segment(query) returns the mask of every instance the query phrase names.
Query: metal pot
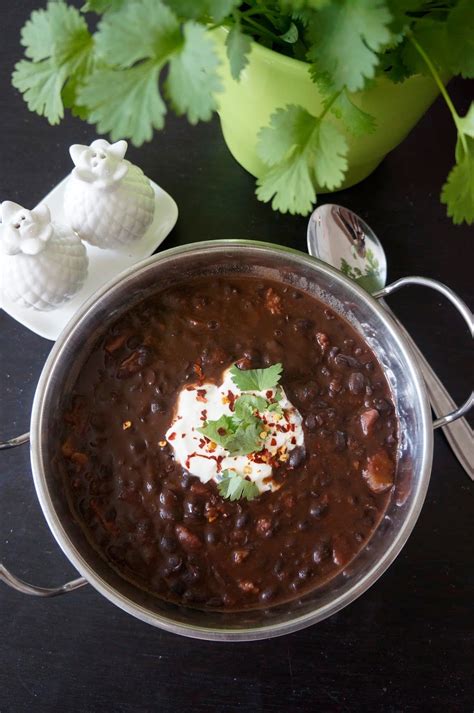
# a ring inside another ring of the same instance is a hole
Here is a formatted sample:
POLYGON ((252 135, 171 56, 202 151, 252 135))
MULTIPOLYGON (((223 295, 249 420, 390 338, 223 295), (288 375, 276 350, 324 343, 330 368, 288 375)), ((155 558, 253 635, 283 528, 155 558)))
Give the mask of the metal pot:
MULTIPOLYGON (((456 411, 432 423, 428 399, 419 369, 402 332, 378 300, 403 286, 420 283, 440 291, 454 304, 472 329, 472 316, 466 306, 451 290, 436 281, 415 277, 399 280, 372 297, 338 271, 307 255, 284 247, 251 241, 215 241, 193 244, 163 252, 121 274, 82 306, 61 334, 45 364, 37 388, 32 411, 30 436, 32 472, 38 498, 49 526, 60 547, 82 577, 55 589, 43 589, 22 582, 0 565, 0 578, 20 591, 41 596, 52 596, 72 591, 88 583, 116 605, 145 622, 172 632, 192 637, 215 640, 251 640, 274 637, 311 625, 333 614, 354 600, 377 580, 399 553, 415 524, 424 500, 430 477, 433 448, 433 429, 459 418, 472 406, 472 397, 456 411), (391 387, 400 424, 400 441, 396 483, 386 515, 367 545, 336 578, 298 599, 268 609, 233 613, 204 612, 167 603, 125 580, 104 561, 90 544, 70 511, 55 462, 59 418, 64 397, 73 384, 95 341, 111 321, 156 290, 185 281, 197 275, 207 275, 209 279, 226 274, 251 274, 278 280, 312 293, 348 319, 369 344, 382 364, 391 387)), ((11 447, 29 440, 26 434, 1 445, 11 447)))

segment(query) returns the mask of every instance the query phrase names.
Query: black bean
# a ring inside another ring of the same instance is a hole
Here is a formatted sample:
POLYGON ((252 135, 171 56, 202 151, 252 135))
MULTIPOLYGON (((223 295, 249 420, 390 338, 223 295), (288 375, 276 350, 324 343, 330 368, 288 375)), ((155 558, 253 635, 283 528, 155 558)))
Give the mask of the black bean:
POLYGON ((337 361, 335 358, 339 353, 340 350, 339 347, 335 346, 333 347, 331 347, 329 351, 329 356, 337 361))
POLYGON ((392 411, 392 407, 391 405, 386 399, 382 398, 376 398, 378 399, 374 399, 373 404, 378 411, 382 414, 387 414, 391 412, 392 411))
POLYGON ((174 552, 177 548, 177 542, 175 538, 164 534, 160 541, 160 545, 161 549, 167 552, 174 552))
POLYGON ((322 366, 320 371, 322 372, 320 373, 326 377, 328 377, 330 376, 330 372, 328 368, 326 366, 322 366))
POLYGON ((270 586, 262 590, 259 595, 259 598, 262 603, 266 603, 272 600, 275 596, 276 592, 275 588, 270 586))
POLYGON ((240 530, 241 529, 242 529, 248 525, 250 521, 250 516, 248 512, 243 512, 237 516, 235 522, 235 528, 240 530))
POLYGON ((309 530, 310 524, 308 520, 300 520, 297 525, 297 529, 302 532, 309 530))
POLYGON ((344 354, 338 354, 335 359, 335 363, 339 366, 343 366, 351 368, 360 368, 360 362, 355 358, 351 356, 344 354))
POLYGON ((168 506, 162 505, 159 509, 159 515, 162 520, 175 520, 178 514, 176 508, 172 506, 166 505, 168 506))
POLYGON ((207 529, 204 536, 206 543, 210 545, 214 545, 219 542, 219 538, 218 534, 215 529, 211 528, 210 528, 208 529, 207 529))
POLYGON ((311 380, 303 384, 299 385, 295 388, 295 394, 297 401, 301 404, 306 406, 314 402, 319 394, 319 388, 318 384, 314 381, 311 380))
POLYGON ((201 571, 199 567, 195 564, 190 564, 188 563, 185 568, 185 572, 181 575, 184 582, 189 585, 195 584, 201 577, 201 571))
POLYGON ((350 376, 348 380, 348 385, 349 389, 353 394, 357 395, 363 392, 365 388, 365 380, 364 375, 360 372, 353 372, 350 376))
POLYGON ((365 369, 370 372, 372 372, 375 368, 375 366, 373 362, 372 361, 368 361, 365 365, 365 369))
POLYGON ((140 344, 140 340, 138 336, 134 335, 130 337, 129 337, 126 342, 126 346, 131 350, 135 350, 139 345, 140 344))
POLYGON ((278 558, 274 563, 272 570, 274 574, 279 574, 283 571, 284 567, 284 562, 282 558, 278 558))
POLYGON ((197 520, 202 519, 203 515, 204 508, 202 502, 194 499, 189 499, 187 498, 184 503, 184 515, 185 519, 193 519, 197 520))
POLYGON ((313 550, 312 558, 315 564, 319 564, 326 560, 330 557, 331 553, 331 545, 327 542, 320 542, 313 550))
POLYGON ((219 327, 220 326, 218 321, 216 320, 210 320, 207 322, 207 326, 209 330, 217 330, 219 327))
POLYGON ((181 569, 183 562, 182 558, 175 554, 170 554, 164 561, 163 576, 167 577, 173 573, 177 573, 181 569))
POLYGON ((334 435, 335 446, 335 450, 338 452, 342 452, 346 449, 347 441, 347 437, 345 433, 345 432, 340 431, 336 431, 334 435))
POLYGON ((311 431, 315 430, 317 426, 316 416, 315 415, 310 413, 306 416, 304 420, 304 424, 307 429, 311 431))
POLYGON ((306 452, 304 447, 299 447, 297 446, 291 451, 288 459, 288 463, 290 468, 298 468, 302 464, 306 457, 306 452))
POLYGON ((328 509, 328 503, 324 501, 314 501, 310 503, 309 511, 309 515, 314 518, 317 519, 326 513, 328 509))
POLYGON ((298 575, 299 579, 304 581, 305 580, 311 575, 311 570, 309 566, 302 566, 298 571, 298 575))
POLYGON ((293 327, 294 327, 295 331, 304 332, 310 330, 313 326, 314 328, 314 323, 312 320, 308 319, 297 319, 294 323, 293 327))

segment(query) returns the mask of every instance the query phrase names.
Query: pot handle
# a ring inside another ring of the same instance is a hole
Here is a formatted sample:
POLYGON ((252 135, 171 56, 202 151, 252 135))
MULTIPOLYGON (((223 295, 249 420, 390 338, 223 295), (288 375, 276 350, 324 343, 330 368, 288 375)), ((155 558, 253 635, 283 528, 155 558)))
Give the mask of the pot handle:
MULTIPOLYGON (((434 429, 448 425, 465 415, 474 406, 474 391, 469 396, 461 406, 457 407, 447 393, 439 380, 409 334, 398 320, 382 298, 406 286, 417 285, 431 288, 443 294, 456 308, 467 324, 472 336, 474 328, 472 312, 460 297, 444 284, 436 280, 419 276, 408 276, 400 279, 373 294, 375 298, 381 300, 385 308, 396 321, 410 345, 415 352, 426 380, 429 380, 429 387, 432 404, 437 411, 437 402, 447 403, 452 410, 445 415, 439 417, 433 423, 434 429)), ((467 431, 464 446, 466 454, 472 447, 472 431, 466 421, 467 431)))
MULTIPOLYGON (((52 597, 68 593, 88 584, 87 580, 81 577, 74 580, 70 581, 59 587, 53 588, 45 588, 32 585, 20 579, 13 574, 0 562, 0 580, 12 588, 23 593, 39 597, 52 597)), ((0 450, 12 448, 29 442, 29 433, 25 433, 20 436, 4 441, 0 441, 0 450)))

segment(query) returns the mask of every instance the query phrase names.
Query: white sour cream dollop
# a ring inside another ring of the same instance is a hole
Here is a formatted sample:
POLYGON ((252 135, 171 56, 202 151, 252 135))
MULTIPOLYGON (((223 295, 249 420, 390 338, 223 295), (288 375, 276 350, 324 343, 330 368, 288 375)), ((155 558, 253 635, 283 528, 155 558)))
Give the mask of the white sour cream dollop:
POLYGON ((283 415, 265 410, 257 414, 266 425, 263 451, 245 455, 231 456, 225 448, 206 439, 198 430, 208 420, 217 420, 223 415, 233 415, 233 403, 243 392, 234 383, 229 369, 223 373, 223 381, 220 386, 210 383, 196 384, 183 387, 178 398, 175 417, 166 434, 166 439, 173 449, 175 458, 185 469, 205 483, 211 480, 219 482, 225 470, 234 471, 255 483, 260 491, 275 490, 280 486, 272 480, 273 464, 287 462, 289 452, 295 448, 304 446, 304 435, 302 425, 302 418, 298 410, 288 400, 282 387, 260 391, 245 391, 244 393, 261 396, 271 401, 278 390, 281 396, 279 403, 283 411, 283 415))

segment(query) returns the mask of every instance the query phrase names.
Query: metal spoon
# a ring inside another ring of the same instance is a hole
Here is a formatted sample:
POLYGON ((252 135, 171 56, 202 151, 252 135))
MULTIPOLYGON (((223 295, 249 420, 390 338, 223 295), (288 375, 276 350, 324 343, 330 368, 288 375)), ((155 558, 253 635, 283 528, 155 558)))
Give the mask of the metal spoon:
MULTIPOLYGON (((342 206, 327 204, 317 208, 310 217, 307 232, 308 253, 340 270, 370 292, 375 292, 385 287, 387 274, 387 263, 382 245, 372 230, 359 216, 342 206)), ((403 331, 416 357, 424 378, 433 410, 438 418, 454 410, 456 405, 433 370, 408 333, 384 302, 385 307, 403 331)), ((474 480, 474 434, 465 418, 460 418, 456 421, 444 426, 444 433, 454 453, 469 476, 474 480)))

